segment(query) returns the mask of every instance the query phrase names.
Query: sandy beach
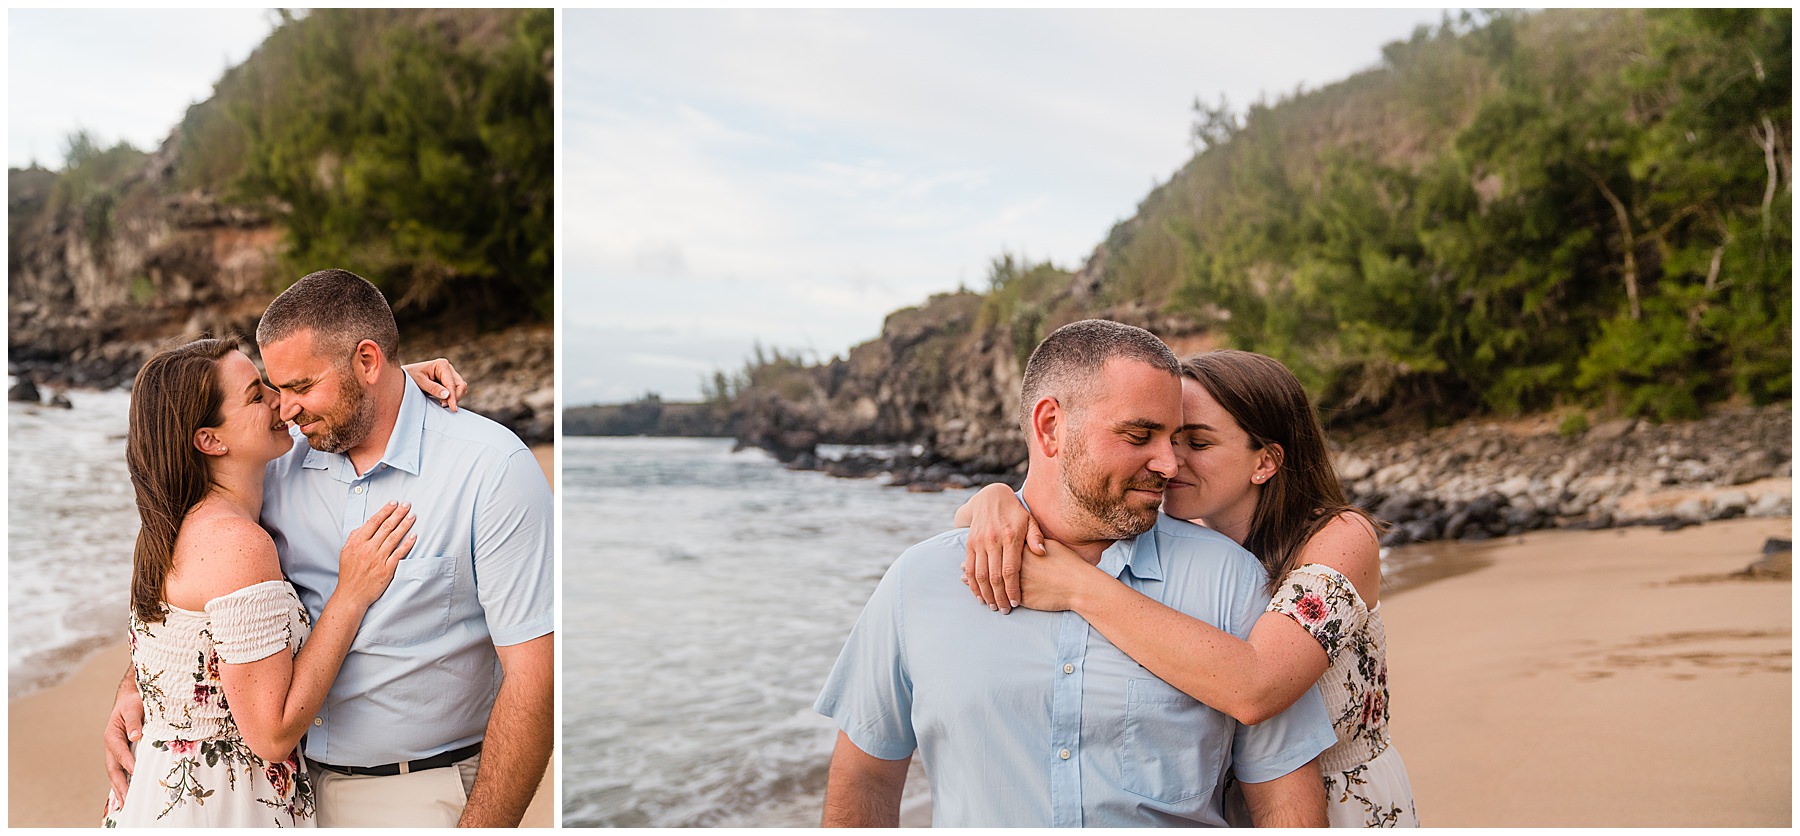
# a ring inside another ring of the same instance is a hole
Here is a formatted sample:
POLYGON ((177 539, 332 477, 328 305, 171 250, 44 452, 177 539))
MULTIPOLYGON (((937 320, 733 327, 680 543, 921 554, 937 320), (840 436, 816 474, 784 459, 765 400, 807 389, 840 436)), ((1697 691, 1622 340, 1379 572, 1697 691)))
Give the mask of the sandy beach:
POLYGON ((1396 594, 1381 607, 1390 643, 1391 733, 1413 780, 1423 823, 1428 826, 1492 827, 1559 826, 1790 826, 1792 819, 1792 582, 1728 578, 1759 558, 1765 538, 1791 538, 1791 519, 1720 521, 1671 533, 1648 528, 1534 534, 1482 548, 1491 566, 1396 594))
MULTIPOLYGON (((122 636, 120 643, 85 658, 73 675, 52 687, 9 702, 8 723, 8 824, 12 827, 97 827, 103 815, 107 792, 101 734, 121 678, 129 667, 129 653, 122 636)), ((554 758, 522 822, 527 827, 554 827, 556 822, 556 767, 554 758)), ((538 445, 532 449, 553 484, 553 445, 538 445)))

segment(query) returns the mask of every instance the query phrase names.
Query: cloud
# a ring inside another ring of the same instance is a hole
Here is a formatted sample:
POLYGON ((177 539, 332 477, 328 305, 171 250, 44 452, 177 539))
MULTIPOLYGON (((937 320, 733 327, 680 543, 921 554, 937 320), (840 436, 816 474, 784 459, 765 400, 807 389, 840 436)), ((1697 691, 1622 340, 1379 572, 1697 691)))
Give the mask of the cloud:
MULTIPOLYGON (((1238 12, 1208 10, 1110 11, 568 10, 565 22, 564 262, 563 311, 568 327, 666 328, 708 348, 657 351, 734 368, 753 341, 835 354, 876 335, 887 312, 984 276, 990 259, 1006 250, 1076 268, 1156 182, 1165 181, 1188 157, 1192 102, 1224 90, 1239 107, 1270 91, 1334 81, 1378 60, 1380 43, 1407 36, 1416 20, 1437 20, 1437 10, 1238 12)), ((620 377, 652 374, 655 366, 613 354, 564 352, 574 363, 617 363, 620 377)))

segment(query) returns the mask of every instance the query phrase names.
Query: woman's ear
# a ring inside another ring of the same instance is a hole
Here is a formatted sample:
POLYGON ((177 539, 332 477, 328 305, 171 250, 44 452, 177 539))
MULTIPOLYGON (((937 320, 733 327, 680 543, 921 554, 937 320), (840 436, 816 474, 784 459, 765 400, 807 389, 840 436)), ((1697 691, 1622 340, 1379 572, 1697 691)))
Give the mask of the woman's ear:
POLYGON ((195 431, 193 438, 193 446, 204 455, 213 456, 222 456, 228 454, 228 448, 213 428, 204 427, 195 431))
POLYGON ((1257 484, 1263 484, 1274 477, 1280 470, 1285 454, 1283 448, 1278 444, 1272 442, 1267 444, 1260 450, 1257 465, 1252 475, 1252 481, 1257 484))

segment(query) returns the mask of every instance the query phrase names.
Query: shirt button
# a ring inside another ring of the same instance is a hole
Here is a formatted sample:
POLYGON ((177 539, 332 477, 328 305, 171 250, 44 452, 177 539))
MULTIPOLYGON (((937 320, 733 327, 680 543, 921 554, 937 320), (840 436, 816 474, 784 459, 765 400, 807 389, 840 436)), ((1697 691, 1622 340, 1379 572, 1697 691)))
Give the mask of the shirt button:
POLYGON ((1059 751, 1059 755, 1060 759, 1067 760, 1071 757, 1071 752, 1069 748, 1065 748, 1059 751))
POLYGON ((357 494, 362 494, 364 491, 364 485, 358 485, 353 488, 353 492, 357 494))
POLYGON ((1062 669, 1065 674, 1072 674, 1075 668, 1072 663, 1065 663, 1062 669))
POLYGON ((322 726, 322 718, 315 718, 312 725, 318 726, 322 726))

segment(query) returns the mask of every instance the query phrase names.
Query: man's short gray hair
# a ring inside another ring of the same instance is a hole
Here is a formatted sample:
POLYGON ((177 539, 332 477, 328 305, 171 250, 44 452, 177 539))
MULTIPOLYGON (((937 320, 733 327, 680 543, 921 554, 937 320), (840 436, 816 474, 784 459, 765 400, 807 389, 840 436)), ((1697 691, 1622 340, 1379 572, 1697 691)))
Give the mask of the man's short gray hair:
POLYGON ((306 275, 284 291, 267 307, 257 327, 256 340, 261 347, 283 340, 303 330, 312 330, 319 354, 343 355, 346 363, 353 347, 365 339, 375 341, 390 362, 395 360, 398 338, 397 327, 388 301, 372 283, 347 270, 327 269, 306 275))
POLYGON ((1091 382, 1110 359, 1126 359, 1144 363, 1179 377, 1180 363, 1170 348, 1154 335, 1144 329, 1108 320, 1088 319, 1064 325, 1045 338, 1032 352, 1024 373, 1019 410, 1020 425, 1029 438, 1032 410, 1046 396, 1056 398, 1065 410, 1078 413, 1085 406, 1091 382))

